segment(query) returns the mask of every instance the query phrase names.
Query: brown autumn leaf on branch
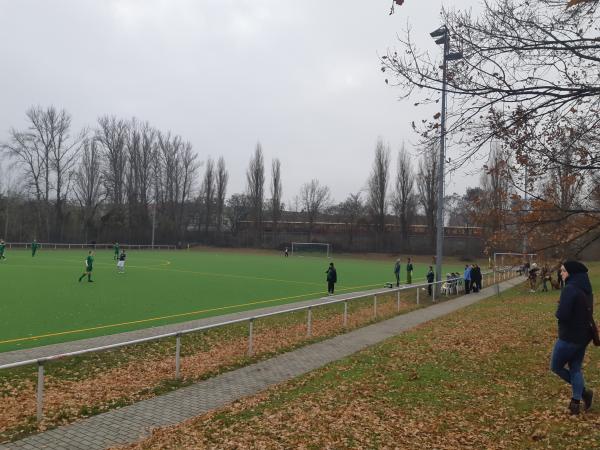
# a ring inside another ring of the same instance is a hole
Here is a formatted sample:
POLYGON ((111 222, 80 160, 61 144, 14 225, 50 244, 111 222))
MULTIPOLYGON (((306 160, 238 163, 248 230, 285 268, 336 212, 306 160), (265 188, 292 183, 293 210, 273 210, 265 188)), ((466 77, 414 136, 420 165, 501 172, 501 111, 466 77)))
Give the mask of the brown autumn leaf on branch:
POLYGON ((567 8, 583 3, 589 3, 597 1, 598 0, 570 0, 567 5, 567 8))

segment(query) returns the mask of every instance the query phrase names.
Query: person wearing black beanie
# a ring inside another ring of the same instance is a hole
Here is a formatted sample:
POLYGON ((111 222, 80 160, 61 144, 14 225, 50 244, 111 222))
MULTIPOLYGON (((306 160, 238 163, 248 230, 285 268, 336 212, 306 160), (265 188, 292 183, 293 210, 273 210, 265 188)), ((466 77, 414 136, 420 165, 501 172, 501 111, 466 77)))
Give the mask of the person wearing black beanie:
POLYGON ((570 261, 566 261, 562 264, 569 276, 570 275, 571 275, 579 273, 586 273, 588 272, 588 268, 583 264, 582 263, 577 261, 572 260, 570 261))
POLYGON ((558 337, 553 350, 551 364, 551 370, 572 386, 572 398, 568 409, 573 416, 580 413, 580 404, 583 399, 585 411, 591 407, 593 398, 593 391, 585 387, 582 366, 587 346, 592 338, 592 332, 590 327, 593 311, 593 297, 587 266, 577 261, 565 261, 561 266, 561 277, 565 282, 565 286, 561 293, 557 310, 555 315, 558 320, 558 337))

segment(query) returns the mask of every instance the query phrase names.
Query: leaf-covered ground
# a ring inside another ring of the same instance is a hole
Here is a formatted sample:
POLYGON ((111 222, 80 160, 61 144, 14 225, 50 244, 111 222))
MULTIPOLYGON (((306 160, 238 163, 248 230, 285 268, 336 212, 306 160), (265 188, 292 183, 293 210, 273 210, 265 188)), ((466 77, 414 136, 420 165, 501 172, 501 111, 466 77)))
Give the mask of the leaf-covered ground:
POLYGON ((589 346, 585 362, 586 384, 596 390, 598 403, 587 413, 579 417, 567 416, 566 406, 570 398, 570 388, 548 370, 549 360, 556 333, 554 314, 558 292, 529 294, 525 285, 499 297, 491 299, 429 323, 348 358, 220 410, 199 417, 178 426, 156 430, 150 438, 126 448, 132 449, 195 448, 302 448, 497 449, 600 449, 600 349, 589 346))
MULTIPOLYGON (((254 332, 254 357, 250 358, 246 355, 248 345, 246 324, 224 327, 210 332, 187 335, 182 338, 181 380, 175 382, 174 340, 164 341, 48 363, 46 369, 44 409, 45 419, 40 425, 35 422, 36 370, 34 366, 0 374, 0 442, 17 439, 38 431, 69 423, 75 420, 158 395, 177 388, 294 348, 327 338, 343 332, 342 319, 343 304, 313 309, 312 337, 306 336, 306 312, 282 315, 256 321, 254 332)), ((373 323, 372 297, 349 303, 347 330, 373 323)), ((377 321, 397 314, 396 296, 379 298, 377 321)), ((405 313, 418 307, 414 301, 414 291, 401 294, 400 313, 405 313)))

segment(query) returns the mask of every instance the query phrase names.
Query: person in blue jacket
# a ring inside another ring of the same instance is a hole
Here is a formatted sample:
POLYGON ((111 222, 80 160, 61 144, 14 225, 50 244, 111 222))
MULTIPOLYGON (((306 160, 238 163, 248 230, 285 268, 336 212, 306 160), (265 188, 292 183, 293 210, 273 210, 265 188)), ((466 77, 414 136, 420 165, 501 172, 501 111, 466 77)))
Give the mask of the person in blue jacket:
POLYGON ((470 293, 471 283, 471 267, 467 264, 465 267, 463 276, 464 280, 465 288, 465 294, 469 294, 470 293))
POLYGON ((565 261, 561 267, 561 276, 566 285, 561 292, 557 310, 555 315, 558 320, 558 338, 554 346, 551 362, 551 370, 572 386, 572 396, 568 409, 573 416, 580 413, 582 399, 586 411, 592 406, 593 391, 585 387, 582 366, 587 346, 593 337, 590 325, 593 312, 593 295, 587 267, 578 261, 565 261))

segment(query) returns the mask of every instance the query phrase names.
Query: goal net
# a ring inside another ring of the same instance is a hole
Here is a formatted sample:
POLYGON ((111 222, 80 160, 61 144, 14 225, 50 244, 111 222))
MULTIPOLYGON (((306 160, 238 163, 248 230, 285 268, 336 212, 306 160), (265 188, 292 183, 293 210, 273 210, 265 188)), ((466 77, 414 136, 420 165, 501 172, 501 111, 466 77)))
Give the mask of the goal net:
POLYGON ((292 256, 310 256, 325 257, 329 258, 331 255, 331 245, 327 243, 312 243, 292 242, 291 251, 292 256))
POLYGON ((539 265, 537 254, 532 253, 526 254, 514 252, 515 253, 498 253, 494 255, 495 259, 495 266, 498 270, 511 268, 524 269, 531 266, 535 263, 539 265))

